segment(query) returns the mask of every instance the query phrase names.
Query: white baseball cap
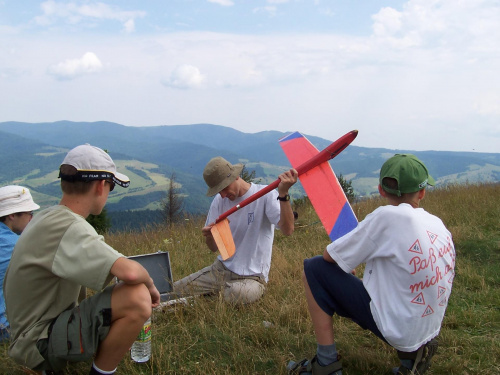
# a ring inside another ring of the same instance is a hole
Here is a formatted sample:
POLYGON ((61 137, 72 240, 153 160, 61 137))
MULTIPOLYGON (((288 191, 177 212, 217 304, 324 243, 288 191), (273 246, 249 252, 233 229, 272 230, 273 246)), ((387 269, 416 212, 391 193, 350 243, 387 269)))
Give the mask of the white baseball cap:
POLYGON ((103 150, 89 144, 85 144, 76 147, 69 151, 62 163, 68 165, 75 167, 78 171, 76 175, 65 175, 60 173, 59 176, 62 180, 69 181, 86 181, 111 179, 120 186, 125 188, 130 185, 130 180, 127 176, 116 171, 116 167, 110 156, 103 150))
POLYGON ((0 217, 6 216, 11 214, 23 212, 28 212, 39 209, 41 207, 34 202, 30 193, 29 189, 25 187, 16 185, 8 185, 10 186, 0 187, 0 217))

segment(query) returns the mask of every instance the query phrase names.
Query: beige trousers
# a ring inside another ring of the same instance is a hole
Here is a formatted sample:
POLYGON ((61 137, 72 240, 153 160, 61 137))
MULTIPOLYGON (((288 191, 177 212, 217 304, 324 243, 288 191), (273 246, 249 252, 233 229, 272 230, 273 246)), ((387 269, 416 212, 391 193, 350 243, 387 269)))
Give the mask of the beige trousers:
POLYGON ((220 260, 217 259, 213 264, 174 283, 174 293, 180 296, 216 294, 222 292, 226 302, 237 304, 245 304, 254 302, 261 298, 265 290, 265 282, 263 278, 259 276, 241 276, 227 269, 220 260))

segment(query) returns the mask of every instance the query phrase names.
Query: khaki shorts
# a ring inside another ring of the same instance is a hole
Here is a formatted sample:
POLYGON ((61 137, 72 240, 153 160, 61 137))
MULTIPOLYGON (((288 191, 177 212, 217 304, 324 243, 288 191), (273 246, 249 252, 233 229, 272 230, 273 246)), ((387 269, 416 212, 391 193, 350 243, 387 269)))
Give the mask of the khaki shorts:
POLYGON ((111 323, 111 296, 114 285, 106 287, 103 291, 83 300, 77 307, 63 312, 53 321, 49 330, 49 339, 42 339, 37 342, 37 347, 41 354, 45 359, 45 361, 34 370, 52 370, 56 371, 64 369, 68 362, 80 362, 92 359, 97 350, 99 344, 108 334, 111 323))
POLYGON ((227 269, 218 258, 213 264, 174 283, 174 292, 179 296, 216 294, 222 292, 226 302, 238 304, 244 304, 254 302, 261 298, 265 291, 265 282, 263 277, 257 275, 243 276, 237 274, 227 269))

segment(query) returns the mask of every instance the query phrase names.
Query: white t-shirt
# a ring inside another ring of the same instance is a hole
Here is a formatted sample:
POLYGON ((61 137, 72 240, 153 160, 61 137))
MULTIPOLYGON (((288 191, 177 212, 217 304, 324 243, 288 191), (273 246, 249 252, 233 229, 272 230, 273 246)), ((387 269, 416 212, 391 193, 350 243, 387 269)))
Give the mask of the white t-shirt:
POLYGON ((327 246, 327 251, 345 272, 349 272, 362 263, 366 263, 363 279, 363 283, 371 298, 370 308, 374 319, 380 331, 389 343, 398 350, 409 352, 416 350, 431 339, 438 335, 451 291, 454 275, 455 251, 451 235, 439 218, 428 213, 422 208, 414 208, 407 203, 397 206, 386 206, 378 208, 370 214, 351 232, 327 246))
MULTIPOLYGON (((267 283, 270 268, 275 225, 280 221, 280 205, 277 199, 278 192, 274 190, 235 212, 228 217, 232 234, 236 249, 232 257, 224 261, 219 254, 219 258, 229 270, 243 276, 262 275, 267 283)), ((266 186, 251 183, 249 190, 242 196, 232 201, 217 194, 212 201, 206 221, 206 225, 213 223, 220 215, 241 202, 266 186)))

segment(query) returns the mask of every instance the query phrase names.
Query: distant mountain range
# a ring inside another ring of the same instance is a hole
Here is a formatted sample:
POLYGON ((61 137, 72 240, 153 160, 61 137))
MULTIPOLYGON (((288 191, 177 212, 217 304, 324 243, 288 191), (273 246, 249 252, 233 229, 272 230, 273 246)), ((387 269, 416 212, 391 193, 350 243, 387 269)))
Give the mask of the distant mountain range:
MULTIPOLYGON (((17 184, 28 186, 32 190, 35 201, 43 207, 57 203, 61 195, 57 175, 59 166, 68 150, 83 143, 89 143, 107 150, 120 170, 131 178, 131 186, 127 189, 116 189, 110 196, 107 207, 108 212, 148 210, 156 210, 165 193, 169 179, 173 173, 183 195, 185 211, 194 214, 205 214, 211 199, 205 196, 206 186, 201 175, 206 164, 212 157, 223 156, 232 163, 243 162, 249 171, 256 171, 256 180, 266 183, 274 181, 281 172, 289 168, 289 163, 279 145, 278 140, 289 133, 270 131, 255 133, 244 133, 228 127, 209 124, 177 125, 146 127, 131 127, 109 122, 81 122, 59 121, 51 123, 0 122, 0 185, 17 184)), ((360 197, 377 193, 378 175, 379 169, 386 158, 396 153, 410 152, 416 155, 424 162, 439 185, 450 183, 500 182, 500 153, 394 150, 379 148, 367 148, 351 145, 331 162, 334 171, 351 181, 355 191, 360 197)), ((320 151, 333 141, 304 134, 320 151)), ((299 197, 303 192, 298 185, 293 194, 299 197)))

